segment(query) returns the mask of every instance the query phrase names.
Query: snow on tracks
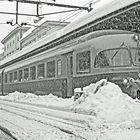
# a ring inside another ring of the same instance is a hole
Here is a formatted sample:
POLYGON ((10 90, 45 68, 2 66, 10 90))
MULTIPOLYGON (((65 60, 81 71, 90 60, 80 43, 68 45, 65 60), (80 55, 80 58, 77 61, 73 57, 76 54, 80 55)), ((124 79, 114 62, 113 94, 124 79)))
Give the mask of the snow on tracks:
POLYGON ((82 140, 82 139, 86 139, 90 134, 92 138, 92 131, 89 130, 86 122, 91 119, 90 116, 86 115, 78 114, 71 112, 66 112, 66 111, 50 109, 38 106, 31 105, 27 104, 11 102, 3 100, 0 100, 0 106, 1 110, 12 113, 30 120, 33 120, 40 123, 54 127, 64 132, 65 133, 72 135, 82 140), (86 131, 85 132, 85 133, 82 132, 86 131))

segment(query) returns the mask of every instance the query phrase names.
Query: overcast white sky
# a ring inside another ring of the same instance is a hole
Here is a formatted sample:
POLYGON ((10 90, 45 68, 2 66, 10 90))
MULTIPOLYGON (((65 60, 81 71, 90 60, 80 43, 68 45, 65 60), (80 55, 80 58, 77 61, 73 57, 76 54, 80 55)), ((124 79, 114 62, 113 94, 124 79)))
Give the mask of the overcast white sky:
MULTIPOLYGON (((90 4, 88 3, 94 3, 93 6, 94 9, 96 5, 97 6, 101 6, 105 3, 107 3, 113 0, 56 0, 56 3, 61 3, 75 5, 82 6, 86 6, 90 4), (98 1, 100 2, 97 2, 98 1)), ((15 20, 15 16, 13 15, 8 15, 0 14, 0 37, 0 41, 11 31, 13 27, 9 25, 5 24, 1 24, 2 23, 6 23, 6 22, 11 20, 15 20)), ((83 15, 89 13, 86 11, 81 12, 83 13, 77 14, 77 15, 73 17, 73 14, 76 14, 72 12, 71 13, 63 14, 48 16, 48 21, 49 19, 54 20, 60 20, 67 19, 71 21, 72 21, 78 18, 83 15)), ((15 12, 16 6, 15 7, 15 2, 0 1, 0 12, 15 12)), ((26 4, 20 3, 19 6, 19 13, 25 13, 36 14, 36 7, 34 5, 30 4, 26 4)), ((40 12, 45 13, 47 13, 62 10, 69 10, 67 9, 61 8, 61 9, 57 7, 47 6, 45 5, 40 8, 40 12)), ((31 20, 31 17, 21 16, 19 18, 19 23, 21 23, 23 21, 31 20)), ((3 52, 2 47, 3 49, 3 45, 1 44, 0 44, 0 52, 1 54, 3 52)), ((52 2, 51 0, 47 0, 47 2, 52 2)), ((15 21, 14 22, 15 24, 15 21)))

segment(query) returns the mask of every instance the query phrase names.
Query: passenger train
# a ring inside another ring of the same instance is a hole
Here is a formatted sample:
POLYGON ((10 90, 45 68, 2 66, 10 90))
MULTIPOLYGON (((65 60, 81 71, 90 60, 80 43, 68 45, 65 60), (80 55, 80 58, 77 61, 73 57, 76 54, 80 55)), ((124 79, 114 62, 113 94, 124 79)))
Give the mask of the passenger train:
POLYGON ((60 30, 48 36, 37 42, 31 46, 24 49, 17 53, 17 55, 10 56, 0 62, 1 84, 0 88, 1 88, 3 94, 10 93, 16 91, 25 92, 29 92, 41 95, 52 93, 53 94, 64 98, 74 96, 74 88, 81 88, 97 81, 101 79, 106 79, 119 85, 122 90, 134 98, 139 98, 140 94, 140 67, 140 50, 139 37, 140 28, 139 24, 140 2, 137 0, 129 0, 125 1, 117 0, 113 0, 113 1, 98 9, 90 13, 84 17, 72 23, 60 30))

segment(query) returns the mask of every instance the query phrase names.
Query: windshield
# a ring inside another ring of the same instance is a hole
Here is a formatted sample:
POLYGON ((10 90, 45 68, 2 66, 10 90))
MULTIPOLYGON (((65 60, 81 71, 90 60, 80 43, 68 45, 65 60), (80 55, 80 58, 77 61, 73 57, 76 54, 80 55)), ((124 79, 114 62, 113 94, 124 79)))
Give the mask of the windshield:
POLYGON ((140 65, 140 48, 131 48, 131 52, 132 60, 135 66, 136 65, 140 65))
POLYGON ((127 48, 118 48, 114 49, 110 49, 99 52, 95 59, 95 67, 111 67, 126 66, 130 65, 131 61, 130 63, 130 56, 127 48))

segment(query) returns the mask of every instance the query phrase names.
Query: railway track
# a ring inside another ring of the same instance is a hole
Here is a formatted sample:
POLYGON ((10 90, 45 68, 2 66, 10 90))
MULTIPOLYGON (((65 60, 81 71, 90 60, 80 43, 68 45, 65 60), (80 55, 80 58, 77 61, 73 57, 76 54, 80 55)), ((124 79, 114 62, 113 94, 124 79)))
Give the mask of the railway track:
POLYGON ((65 133, 66 133, 75 137, 75 138, 83 140, 86 139, 86 136, 81 133, 82 132, 86 131, 87 135, 88 138, 90 134, 91 135, 92 135, 92 131, 87 131, 89 126, 86 122, 85 119, 91 119, 91 116, 86 115, 78 114, 72 112, 60 111, 46 108, 42 107, 38 107, 33 105, 25 104, 21 103, 23 104, 18 103, 1 100, 0 101, 0 109, 7 112, 20 116, 29 120, 32 120, 40 123, 46 125, 50 125, 48 126, 54 127, 65 133))
POLYGON ((0 140, 17 140, 10 132, 9 130, 1 126, 0 127, 0 140))

